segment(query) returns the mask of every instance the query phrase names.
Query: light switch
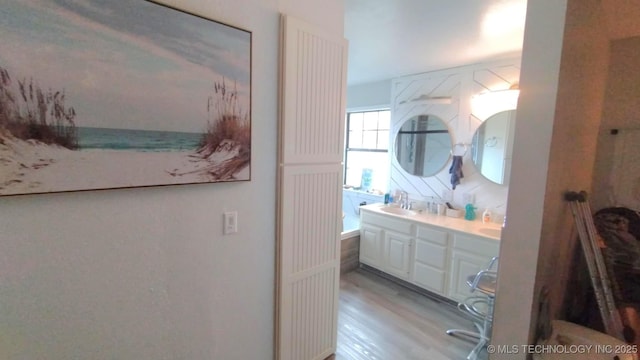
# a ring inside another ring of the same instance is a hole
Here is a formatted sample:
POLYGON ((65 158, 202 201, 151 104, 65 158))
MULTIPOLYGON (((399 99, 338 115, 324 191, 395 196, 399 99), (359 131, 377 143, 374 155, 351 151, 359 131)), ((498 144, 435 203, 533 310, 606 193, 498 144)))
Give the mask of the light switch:
POLYGON ((228 234, 237 233, 237 211, 232 211, 230 212, 224 212, 223 217, 224 228, 223 231, 224 234, 228 234))

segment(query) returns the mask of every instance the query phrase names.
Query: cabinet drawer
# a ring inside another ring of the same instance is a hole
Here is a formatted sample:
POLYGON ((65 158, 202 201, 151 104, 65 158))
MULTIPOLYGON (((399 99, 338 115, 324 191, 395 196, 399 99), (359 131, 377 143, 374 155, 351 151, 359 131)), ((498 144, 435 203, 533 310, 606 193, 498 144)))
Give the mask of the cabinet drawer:
POLYGON ((499 241, 495 240, 485 239, 485 238, 456 233, 454 236, 454 248, 464 250, 476 254, 480 256, 485 256, 489 258, 496 256, 498 256, 499 250, 499 241))
POLYGON ((417 228, 417 237, 428 240, 430 242, 445 246, 447 245, 448 232, 435 229, 419 225, 417 228))
POLYGON ((443 270, 447 267, 447 247, 442 245, 432 243, 419 238, 416 238, 416 245, 415 260, 422 263, 427 264, 435 268, 443 270))
POLYGON ((408 220, 402 220, 394 218, 390 216, 383 216, 371 213, 366 211, 361 211, 361 222, 367 223, 400 233, 410 235, 412 231, 412 222, 408 220))

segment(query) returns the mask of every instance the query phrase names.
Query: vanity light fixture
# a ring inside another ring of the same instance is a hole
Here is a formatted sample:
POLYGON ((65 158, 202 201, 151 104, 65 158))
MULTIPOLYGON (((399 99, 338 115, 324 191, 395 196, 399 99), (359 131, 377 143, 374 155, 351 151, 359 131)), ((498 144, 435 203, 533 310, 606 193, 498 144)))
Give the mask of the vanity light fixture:
POLYGON ((430 96, 423 94, 413 99, 400 101, 399 104, 413 103, 434 104, 452 104, 452 97, 448 96, 430 96))
POLYGON ((471 104, 472 114, 477 118, 483 121, 492 115, 502 111, 511 110, 516 109, 519 95, 519 87, 517 83, 511 85, 508 89, 498 90, 485 92, 475 95, 471 99, 471 104))

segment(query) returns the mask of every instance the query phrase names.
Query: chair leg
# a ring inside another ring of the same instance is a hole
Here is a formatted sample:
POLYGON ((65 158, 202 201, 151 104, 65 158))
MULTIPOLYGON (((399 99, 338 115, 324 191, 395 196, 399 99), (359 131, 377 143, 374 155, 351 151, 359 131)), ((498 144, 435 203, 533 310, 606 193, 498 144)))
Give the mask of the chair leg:
MULTIPOLYGON (((487 312, 483 317, 481 322, 474 322, 475 327, 477 328, 477 332, 475 332, 459 329, 450 329, 446 331, 447 334, 453 336, 464 337, 477 341, 477 343, 468 355, 466 359, 469 360, 476 360, 479 354, 482 350, 489 342, 492 330, 493 311, 495 299, 491 296, 489 296, 485 299, 487 307, 487 312)), ((473 315, 480 312, 474 311, 469 311, 469 306, 458 306, 461 310, 465 309, 473 315)))
POLYGON ((480 339, 480 340, 472 350, 469 354, 466 359, 469 360, 476 360, 481 350, 487 345, 488 341, 489 340, 485 337, 484 337, 480 339))
POLYGON ((445 332, 449 335, 458 337, 460 336, 472 338, 478 340, 482 337, 479 333, 461 329, 450 329, 445 332))

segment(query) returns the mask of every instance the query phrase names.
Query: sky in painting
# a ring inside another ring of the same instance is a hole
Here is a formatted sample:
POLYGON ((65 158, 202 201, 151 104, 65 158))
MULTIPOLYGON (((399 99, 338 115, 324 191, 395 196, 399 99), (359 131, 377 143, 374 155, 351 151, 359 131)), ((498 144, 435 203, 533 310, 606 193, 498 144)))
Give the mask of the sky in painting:
POLYGON ((0 67, 7 69, 15 84, 17 79, 31 79, 43 89, 64 90, 66 95, 66 105, 75 107, 77 126, 84 126, 152 130, 203 132, 207 127, 207 98, 213 95, 214 83, 224 81, 228 89, 237 88, 242 111, 249 114, 250 98, 250 33, 231 27, 143 0, 0 0, 0 67))

